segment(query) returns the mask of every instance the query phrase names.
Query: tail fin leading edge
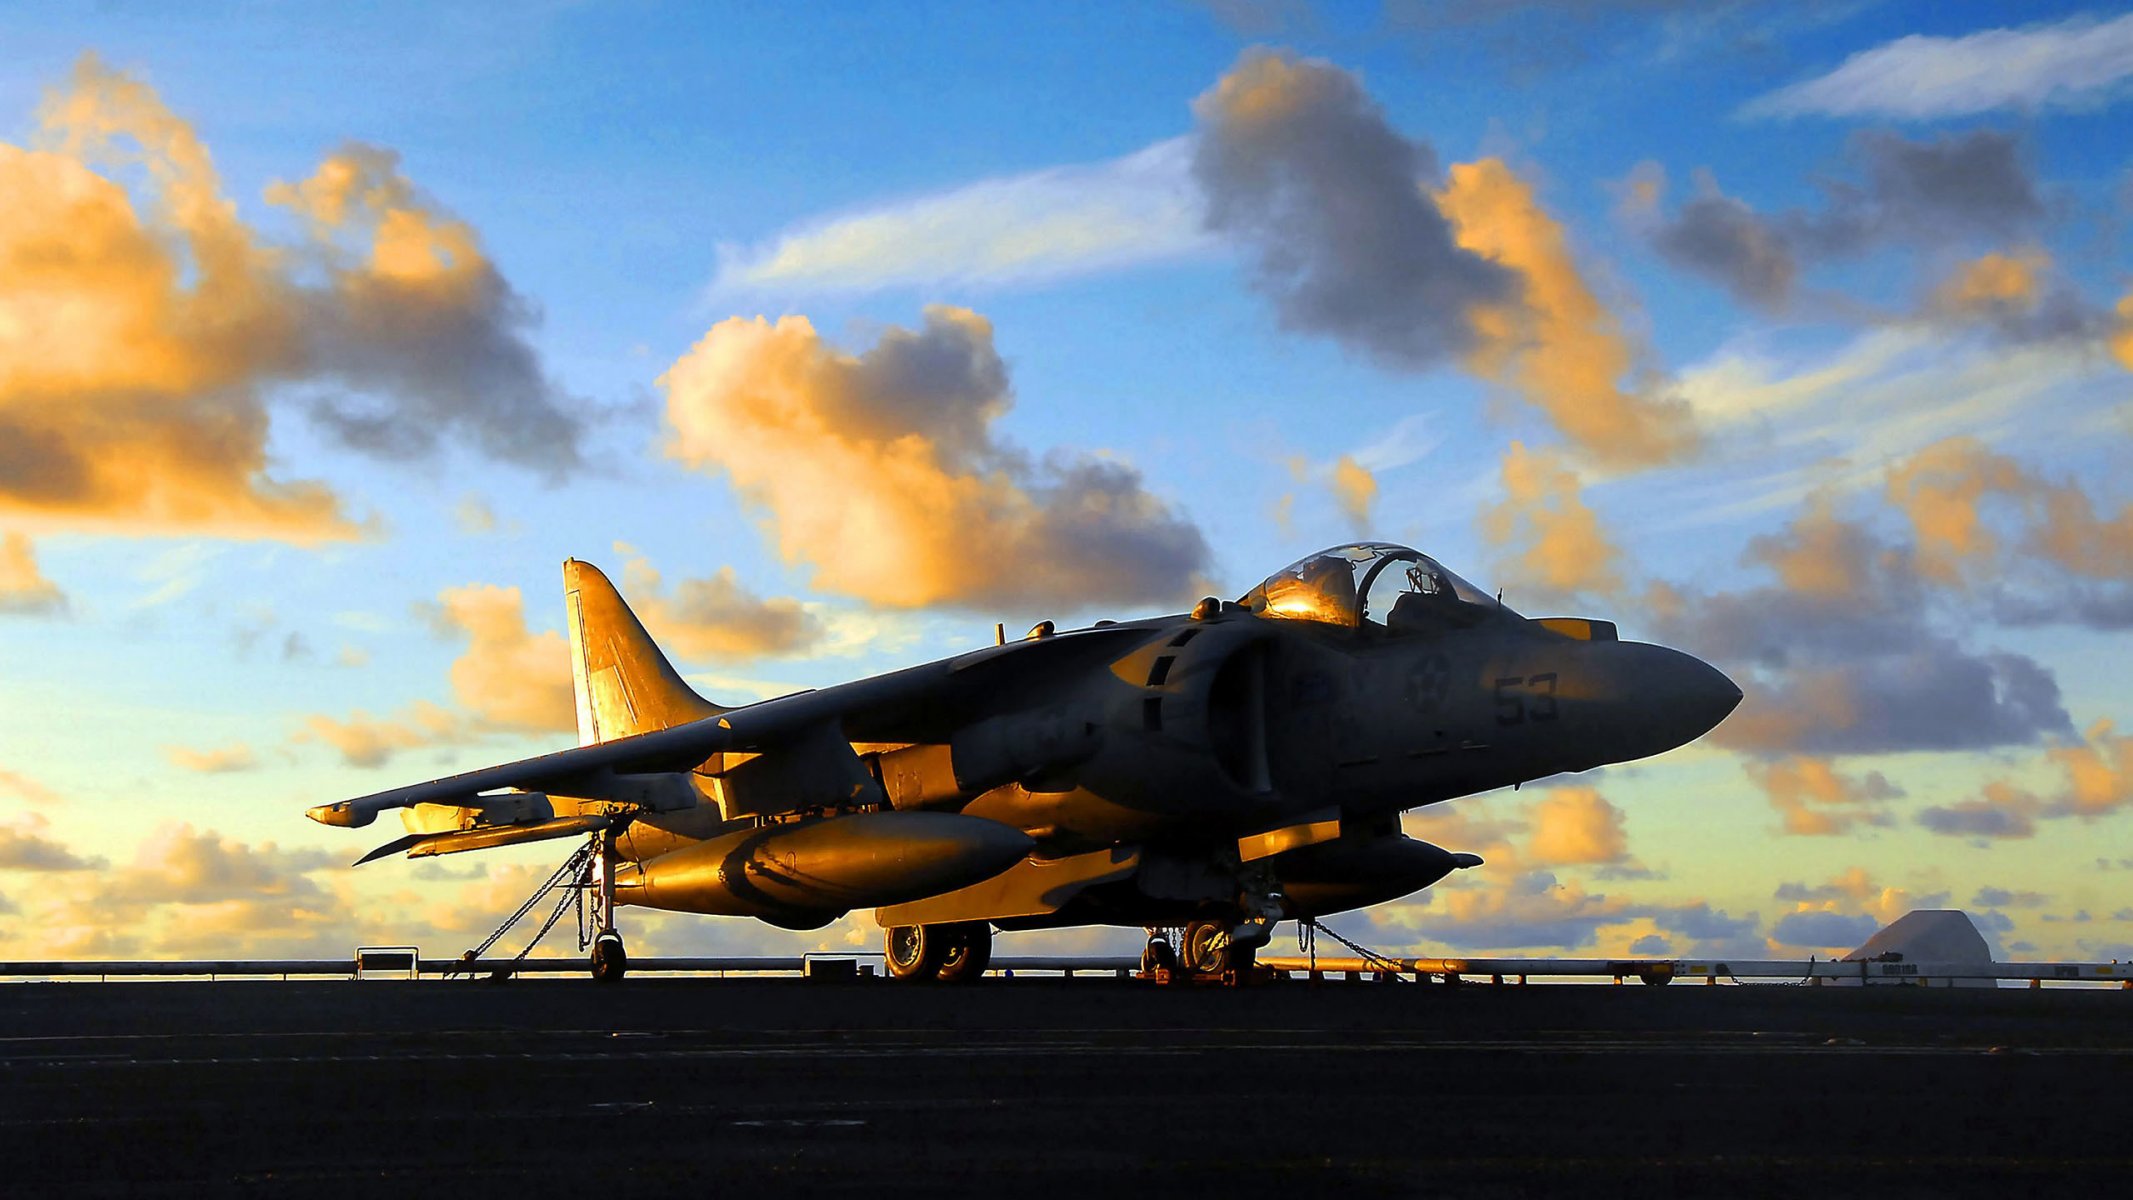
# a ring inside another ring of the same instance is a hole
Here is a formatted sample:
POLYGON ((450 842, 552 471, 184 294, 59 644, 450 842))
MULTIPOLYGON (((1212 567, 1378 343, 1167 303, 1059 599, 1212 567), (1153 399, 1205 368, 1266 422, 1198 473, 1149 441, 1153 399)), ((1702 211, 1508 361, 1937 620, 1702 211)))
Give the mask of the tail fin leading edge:
POLYGON ((580 745, 587 745, 667 728, 729 711, 702 698, 682 679, 601 570, 575 558, 564 562, 564 584, 580 745))

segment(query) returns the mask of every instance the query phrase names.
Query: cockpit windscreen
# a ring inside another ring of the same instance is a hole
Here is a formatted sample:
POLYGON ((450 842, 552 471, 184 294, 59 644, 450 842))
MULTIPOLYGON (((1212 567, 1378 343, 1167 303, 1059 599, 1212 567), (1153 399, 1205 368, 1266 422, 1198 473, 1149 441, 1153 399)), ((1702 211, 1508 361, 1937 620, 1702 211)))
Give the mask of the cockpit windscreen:
POLYGON ((1253 612, 1273 618, 1307 620, 1351 628, 1402 633, 1465 627, 1507 610, 1485 592, 1414 549, 1388 543, 1358 543, 1314 553, 1272 575, 1241 600, 1253 612))

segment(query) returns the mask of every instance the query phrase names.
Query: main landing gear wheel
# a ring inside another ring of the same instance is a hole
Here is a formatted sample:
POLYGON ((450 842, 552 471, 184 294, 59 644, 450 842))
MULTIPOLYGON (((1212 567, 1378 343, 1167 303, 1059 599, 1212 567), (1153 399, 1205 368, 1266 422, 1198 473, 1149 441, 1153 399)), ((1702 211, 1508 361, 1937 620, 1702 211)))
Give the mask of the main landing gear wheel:
POLYGON ((615 983, 621 981, 626 973, 628 962, 623 941, 619 934, 608 932, 600 935, 594 942, 591 952, 591 972, 595 981, 603 983, 615 983))
POLYGON ((1143 974, 1153 974, 1159 971, 1174 972, 1179 968, 1178 956, 1166 937, 1158 935, 1150 937, 1142 953, 1140 963, 1143 974))
POLYGON ((933 932, 942 937, 945 945, 938 973, 940 982, 969 984, 981 978, 989 967, 992 950, 992 928, 987 922, 969 922, 957 924, 932 927, 933 932))
POLYGON ((950 939, 942 935, 947 927, 937 926, 889 926, 885 931, 885 958, 889 975, 900 980, 930 980, 939 976, 949 950, 950 939))
POLYGON ((1185 929, 1181 956, 1185 969, 1197 974, 1214 976, 1251 966, 1255 955, 1255 949, 1238 947, 1235 943, 1230 922, 1204 919, 1192 922, 1185 929))

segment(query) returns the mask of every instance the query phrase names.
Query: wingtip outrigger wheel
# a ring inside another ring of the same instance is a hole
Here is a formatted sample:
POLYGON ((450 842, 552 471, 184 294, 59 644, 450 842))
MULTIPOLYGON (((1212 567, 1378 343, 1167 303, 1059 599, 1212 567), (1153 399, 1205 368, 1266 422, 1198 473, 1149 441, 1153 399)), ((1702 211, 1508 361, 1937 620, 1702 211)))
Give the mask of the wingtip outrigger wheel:
POLYGON ((614 983, 622 980, 627 970, 628 960, 623 940, 617 932, 609 931, 601 934, 593 943, 590 957, 591 973, 594 980, 603 983, 614 983))

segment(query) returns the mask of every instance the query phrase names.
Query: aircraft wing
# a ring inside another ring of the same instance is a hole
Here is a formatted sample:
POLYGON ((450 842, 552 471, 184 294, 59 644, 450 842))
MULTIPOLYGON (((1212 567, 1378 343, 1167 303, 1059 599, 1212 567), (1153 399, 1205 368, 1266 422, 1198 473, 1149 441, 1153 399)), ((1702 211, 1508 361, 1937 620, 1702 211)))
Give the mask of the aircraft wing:
POLYGON ((630 800, 647 784, 641 777, 691 771, 719 752, 752 752, 770 760, 819 756, 833 743, 849 758, 851 741, 912 742, 944 741, 956 730, 983 717, 1018 708, 1050 681, 1071 677, 1076 670, 1108 662, 1149 637, 1149 629, 1140 623, 1095 628, 991 647, 875 677, 778 698, 666 728, 527 758, 312 808, 306 812, 313 820, 339 827, 366 827, 384 810, 424 804, 480 805, 479 796, 504 789, 630 800))

